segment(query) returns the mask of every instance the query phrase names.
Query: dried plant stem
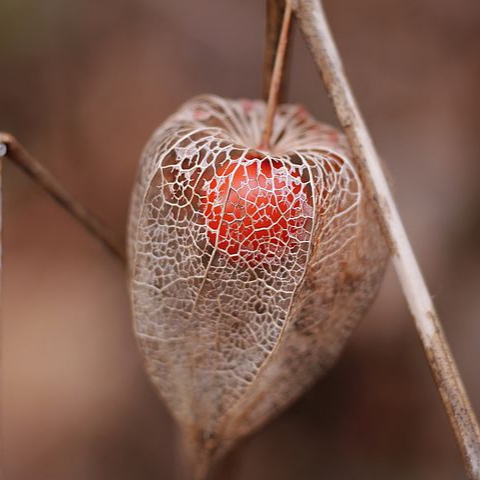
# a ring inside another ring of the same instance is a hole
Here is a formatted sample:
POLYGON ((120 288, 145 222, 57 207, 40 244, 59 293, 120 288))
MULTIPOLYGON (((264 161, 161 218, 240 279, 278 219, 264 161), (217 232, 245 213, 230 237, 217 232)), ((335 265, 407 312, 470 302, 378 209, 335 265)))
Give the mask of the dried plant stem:
MULTIPOLYGON (((265 47, 262 86, 262 96, 265 101, 268 101, 277 50, 285 11, 285 0, 267 0, 265 47)), ((279 97, 279 102, 281 102, 285 88, 285 84, 286 68, 284 68, 283 81, 280 88, 279 97)), ((287 50, 285 62, 287 64, 292 41, 290 41, 287 50)))
POLYGON ((375 205, 379 219, 390 244, 394 264, 413 317, 438 389, 461 451, 469 479, 480 480, 480 430, 457 369, 427 288, 406 233, 375 148, 365 123, 360 113, 344 72, 341 60, 328 25, 321 3, 317 0, 296 0, 295 11, 301 28, 333 103, 338 118, 347 136, 350 146, 359 166, 362 177, 368 193, 375 205))
POLYGON ((61 185, 46 169, 25 150, 15 138, 8 134, 4 133, 0 133, 0 164, 2 159, 5 158, 10 160, 19 167, 48 193, 56 202, 68 212, 82 225, 105 245, 109 251, 123 262, 124 260, 124 250, 120 246, 112 233, 103 225, 101 221, 97 218, 67 192, 61 185))
MULTIPOLYGON (((3 293, 3 241, 2 243, 3 235, 3 173, 2 150, 4 150, 0 142, 0 392, 4 392, 3 378, 3 342, 1 341, 3 338, 3 293)), ((3 421, 4 417, 3 404, 3 395, 0 395, 0 479, 4 479, 4 472, 3 468, 4 462, 4 438, 3 421)))
MULTIPOLYGON (((264 128, 262 135, 260 148, 264 149, 268 149, 270 145, 270 140, 273 128, 273 124, 276 108, 278 104, 281 90, 282 80, 288 43, 291 24, 292 12, 292 0, 286 0, 285 5, 282 25, 278 42, 278 46, 275 55, 268 93, 267 109, 264 128)), ((266 66, 269 58, 268 52, 269 43, 267 38, 266 66)))

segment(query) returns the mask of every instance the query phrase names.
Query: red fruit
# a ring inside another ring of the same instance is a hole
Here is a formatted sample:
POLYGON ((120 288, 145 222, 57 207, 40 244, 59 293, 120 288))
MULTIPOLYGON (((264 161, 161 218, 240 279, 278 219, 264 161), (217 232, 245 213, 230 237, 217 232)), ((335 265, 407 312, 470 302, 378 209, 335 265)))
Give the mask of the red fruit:
POLYGON ((253 266, 265 260, 271 261, 282 256, 286 249, 297 244, 304 231, 306 218, 304 214, 307 203, 312 206, 298 170, 291 165, 278 160, 263 157, 256 153, 250 153, 243 158, 225 164, 217 170, 216 175, 207 182, 202 202, 209 241, 213 246, 235 258, 245 258, 253 266))

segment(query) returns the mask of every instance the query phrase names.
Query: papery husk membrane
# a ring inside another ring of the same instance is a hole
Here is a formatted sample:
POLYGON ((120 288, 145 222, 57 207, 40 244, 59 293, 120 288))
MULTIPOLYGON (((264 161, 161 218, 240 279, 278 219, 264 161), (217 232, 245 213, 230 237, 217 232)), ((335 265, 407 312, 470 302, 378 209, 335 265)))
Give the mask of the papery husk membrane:
POLYGON ((201 478, 212 462, 241 438, 255 430, 286 407, 330 367, 338 356, 352 330, 374 297, 382 277, 388 253, 370 203, 364 192, 343 135, 331 127, 317 122, 299 105, 282 105, 277 109, 269 152, 258 150, 266 109, 263 101, 227 100, 213 96, 201 96, 186 103, 155 132, 144 152, 132 201, 129 226, 129 258, 135 331, 149 376, 182 428, 187 446, 201 478), (263 161, 270 161, 296 173, 301 182, 296 194, 305 207, 295 212, 298 227, 277 255, 249 261, 247 247, 234 258, 209 240, 204 204, 209 186, 226 164, 237 162, 240 168, 263 161))

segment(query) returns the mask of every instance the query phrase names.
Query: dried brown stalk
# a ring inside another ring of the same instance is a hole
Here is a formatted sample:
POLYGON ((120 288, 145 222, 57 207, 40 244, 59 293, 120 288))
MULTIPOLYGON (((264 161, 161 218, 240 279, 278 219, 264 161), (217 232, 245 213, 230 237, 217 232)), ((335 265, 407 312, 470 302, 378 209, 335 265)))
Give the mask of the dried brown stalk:
POLYGON ((0 132, 0 159, 5 158, 10 160, 21 169, 38 184, 63 208, 72 215, 75 219, 104 244, 111 253, 123 262, 125 254, 124 250, 114 236, 102 223, 98 218, 89 211, 68 193, 62 186, 46 169, 25 150, 15 138, 8 134, 0 132))
MULTIPOLYGON (((124 262, 124 254, 123 249, 119 247, 111 232, 90 212, 71 196, 51 174, 21 146, 15 138, 8 134, 0 132, 0 277, 3 273, 3 247, 2 243, 3 229, 3 160, 8 159, 20 168, 38 184, 61 206, 75 218, 91 233, 101 241, 111 253, 124 262)), ((4 454, 2 441, 0 445, 0 478, 3 478, 2 459, 4 454)), ((2 279, 0 279, 0 318, 3 314, 3 304, 1 298, 3 294, 2 285, 2 279)), ((0 369, 3 365, 3 349, 0 341, 0 369)), ((3 414, 3 406, 0 401, 0 427, 3 414)), ((0 442, 3 434, 0 430, 0 442)), ((2 322, 0 323, 1 330, 2 322)))
POLYGON ((480 480, 480 432, 479 427, 434 307, 429 293, 405 230, 387 181, 381 166, 381 162, 364 121, 359 110, 343 69, 342 62, 328 25, 323 8, 319 0, 295 0, 294 9, 301 29, 333 103, 338 118, 345 131, 352 151, 359 166, 363 181, 377 211, 378 217, 390 244, 393 261, 436 383, 462 455, 468 478, 472 480, 480 480))
MULTIPOLYGON (((0 392, 3 392, 3 343, 1 339, 3 339, 3 322, 1 321, 3 318, 3 246, 2 242, 3 232, 3 180, 2 182, 3 174, 3 163, 1 159, 7 149, 2 143, 0 143, 0 392)), ((3 458, 4 460, 3 423, 4 414, 3 407, 3 396, 0 394, 0 479, 4 479, 3 458)))
MULTIPOLYGON (((268 69, 269 65, 273 63, 273 69, 271 74, 265 75, 265 79, 269 81, 267 107, 264 130, 263 129, 260 148, 268 149, 270 145, 270 138, 272 134, 273 124, 276 108, 279 102, 285 61, 288 45, 289 36, 291 28, 292 8, 292 0, 286 0, 283 11, 283 17, 282 24, 278 41, 278 47, 275 52, 273 62, 269 60, 269 50, 271 50, 271 44, 267 38, 267 47, 265 65, 267 72, 271 72, 268 69)), ((278 5, 270 7, 273 11, 278 13, 278 5)), ((267 32, 269 27, 270 18, 267 22, 267 32)), ((276 31, 272 31, 272 37, 275 36, 276 31)))
MULTIPOLYGON (((262 87, 262 96, 265 101, 268 101, 276 54, 279 42, 281 29, 285 10, 285 0, 267 0, 267 5, 265 47, 262 87)), ((289 72, 284 72, 283 79, 279 94, 279 102, 282 102, 286 85, 286 77, 289 72)), ((288 63, 289 52, 291 49, 291 40, 287 48, 285 63, 288 63)))

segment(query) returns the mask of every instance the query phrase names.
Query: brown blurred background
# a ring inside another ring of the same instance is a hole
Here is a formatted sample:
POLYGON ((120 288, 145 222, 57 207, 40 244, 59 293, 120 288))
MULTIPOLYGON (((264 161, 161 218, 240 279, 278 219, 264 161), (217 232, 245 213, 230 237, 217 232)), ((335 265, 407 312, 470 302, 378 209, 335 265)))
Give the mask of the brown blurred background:
MULTIPOLYGON (((198 93, 215 93, 230 97, 256 97, 260 94, 264 17, 263 0, 0 0, 0 130, 10 130, 85 204, 104 218, 120 237, 124 235, 128 201, 141 148, 155 127, 185 100, 198 93)), ((123 268, 71 219, 14 168, 6 166, 6 188, 2 398, 5 476, 7 480, 173 480, 179 478, 174 425, 144 376, 134 344, 123 268)), ((480 412, 480 6, 477 0, 324 0, 353 87, 394 183, 398 202, 476 410, 480 412)), ((394 274, 390 268, 377 301, 352 340, 337 367, 291 409, 243 445, 236 457, 235 480, 464 479, 460 458, 394 274)), ((296 35, 290 77, 289 100, 304 103, 317 117, 334 124, 334 115, 300 35, 296 35)))

